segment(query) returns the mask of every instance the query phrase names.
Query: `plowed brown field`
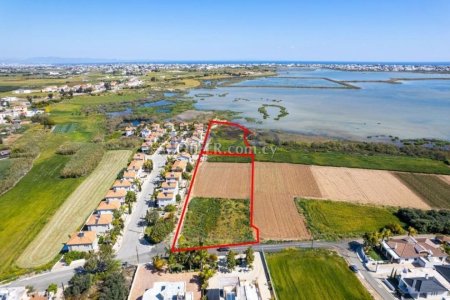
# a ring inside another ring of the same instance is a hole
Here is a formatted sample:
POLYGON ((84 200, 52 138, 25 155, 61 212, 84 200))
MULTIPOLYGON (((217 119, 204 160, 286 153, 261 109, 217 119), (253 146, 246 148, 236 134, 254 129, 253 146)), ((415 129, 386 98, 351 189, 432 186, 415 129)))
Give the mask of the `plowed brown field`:
POLYGON ((193 196, 200 197, 224 198, 233 199, 250 199, 251 169, 251 163, 225 163, 205 162, 201 162, 194 183, 194 188, 192 192, 193 196))
POLYGON ((407 207, 426 209, 431 207, 413 192, 389 171, 348 168, 336 167, 332 167, 312 166, 311 169, 319 187, 323 198, 333 200, 380 205, 407 207))
POLYGON ((438 175, 438 177, 448 184, 450 185, 450 175, 438 175))
POLYGON ((255 224, 260 230, 261 239, 282 240, 291 240, 310 239, 310 234, 306 227, 305 220, 298 212, 294 199, 296 197, 302 196, 309 197, 321 197, 320 191, 316 183, 309 166, 292 164, 276 163, 263 163, 257 162, 255 165, 255 193, 254 210, 255 224))

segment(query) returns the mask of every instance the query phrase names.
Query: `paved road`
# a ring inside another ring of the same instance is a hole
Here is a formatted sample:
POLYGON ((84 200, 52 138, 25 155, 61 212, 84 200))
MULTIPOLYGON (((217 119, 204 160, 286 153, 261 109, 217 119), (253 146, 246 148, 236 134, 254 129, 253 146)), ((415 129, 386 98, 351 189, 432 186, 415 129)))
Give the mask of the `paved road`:
POLYGON ((117 253, 117 258, 123 261, 134 262, 138 260, 139 255, 148 252, 152 247, 144 238, 144 234, 145 226, 144 219, 149 206, 150 199, 155 187, 154 181, 159 175, 164 168, 166 161, 166 155, 159 154, 161 147, 151 156, 153 163, 153 171, 145 179, 142 185, 142 191, 139 193, 131 215, 131 219, 128 221, 122 237, 121 246, 117 253))

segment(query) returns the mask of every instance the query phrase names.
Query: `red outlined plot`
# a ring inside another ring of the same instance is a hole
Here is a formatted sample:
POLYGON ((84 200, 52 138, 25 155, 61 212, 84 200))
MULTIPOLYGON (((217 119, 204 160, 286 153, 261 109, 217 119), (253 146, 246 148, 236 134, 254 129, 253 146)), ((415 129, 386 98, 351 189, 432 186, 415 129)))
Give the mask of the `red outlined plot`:
POLYGON ((179 221, 178 222, 174 238, 171 247, 171 252, 177 252, 198 250, 222 247, 240 246, 258 244, 260 240, 259 228, 254 225, 254 188, 255 166, 255 156, 249 143, 247 138, 251 132, 249 129, 239 124, 225 121, 211 120, 208 125, 208 126, 200 153, 194 171, 193 175, 179 221), (250 183, 250 227, 254 230, 255 236, 255 240, 246 242, 226 244, 209 245, 192 247, 178 247, 177 242, 180 236, 181 231, 191 197, 191 194, 193 190, 198 170, 203 158, 212 155, 226 156, 245 157, 249 158, 251 162, 250 183), (232 126, 241 130, 242 130, 244 143, 247 148, 245 153, 239 153, 215 151, 207 151, 208 142, 213 126, 226 126, 232 126))

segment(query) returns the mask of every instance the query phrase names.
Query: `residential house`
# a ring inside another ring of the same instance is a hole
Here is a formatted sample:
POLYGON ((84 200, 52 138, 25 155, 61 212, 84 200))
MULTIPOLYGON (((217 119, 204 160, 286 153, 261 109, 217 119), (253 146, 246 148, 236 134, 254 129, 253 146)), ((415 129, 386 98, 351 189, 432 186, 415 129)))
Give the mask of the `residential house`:
POLYGON ((142 297, 142 300, 152 300, 157 299, 166 300, 170 300, 174 299, 179 300, 193 300, 194 298, 192 292, 186 292, 186 286, 185 282, 155 282, 152 288, 146 290, 142 297))
POLYGON ((178 182, 176 181, 164 181, 161 186, 163 194, 164 193, 168 193, 177 194, 178 192, 178 182))
POLYGON ((167 172, 165 175, 165 177, 166 181, 175 182, 181 183, 182 177, 182 172, 167 172))
POLYGON ((135 155, 134 153, 133 160, 140 160, 144 161, 145 159, 145 154, 141 153, 136 153, 135 155))
POLYGON ((133 182, 137 177, 137 173, 134 171, 125 171, 123 174, 123 179, 130 181, 128 182, 133 182))
POLYGON ((180 122, 179 125, 179 129, 182 130, 188 130, 189 126, 189 124, 185 122, 180 122))
POLYGON ((125 189, 119 189, 117 190, 109 190, 106 195, 105 198, 105 200, 110 201, 118 201, 122 204, 126 203, 125 202, 125 199, 127 192, 125 189))
POLYGON ((151 124, 151 129, 153 132, 157 132, 161 130, 160 124, 156 123, 152 123, 154 124, 151 124))
POLYGON ((446 244, 450 246, 450 237, 448 236, 443 235, 439 235, 435 237, 435 240, 439 242, 441 244, 446 244))
POLYGON ((173 131, 175 127, 173 123, 171 122, 167 122, 165 123, 164 124, 164 128, 168 129, 172 131, 173 131))
POLYGON ((68 248, 69 251, 78 251, 83 252, 96 251, 98 248, 98 241, 96 233, 93 231, 81 231, 76 233, 72 234, 69 240, 66 244, 68 248))
POLYGON ((187 165, 187 161, 176 160, 173 165, 171 170, 174 172, 185 172, 186 170, 187 165))
POLYGON ((141 131, 141 137, 146 138, 151 135, 151 131, 152 130, 148 129, 148 127, 144 127, 141 131))
POLYGON ((115 200, 104 200, 103 202, 102 200, 96 210, 98 214, 113 214, 115 210, 119 210, 121 206, 121 204, 119 201, 115 200))
POLYGON ((127 168, 127 171, 132 171, 136 172, 137 176, 139 176, 142 174, 143 170, 144 161, 142 160, 135 160, 131 161, 127 168))
POLYGON ((86 225, 88 230, 96 232, 97 235, 102 235, 104 234, 113 228, 112 222, 113 220, 113 215, 111 214, 92 214, 89 218, 85 225, 86 225))
POLYGON ((142 152, 147 153, 149 153, 152 148, 152 142, 148 141, 145 141, 145 142, 141 144, 141 148, 140 148, 142 152))
POLYGON ((129 126, 125 128, 125 136, 128 136, 126 137, 134 135, 136 128, 131 126, 129 126))
POLYGON ((175 204, 176 202, 175 194, 166 192, 159 192, 157 196, 157 203, 159 207, 164 207, 170 204, 175 204))
POLYGON ((191 154, 190 154, 187 152, 182 152, 179 156, 178 154, 177 160, 180 161, 185 161, 191 163, 192 163, 192 158, 191 154))
POLYGON ((414 238, 409 236, 402 238, 394 238, 387 241, 382 241, 382 250, 384 253, 391 261, 399 263, 410 262, 415 262, 419 261, 419 258, 426 258, 430 261, 439 262, 444 262, 448 255, 440 249, 440 245, 435 244, 434 242, 427 238, 414 238))
POLYGON ((436 300, 447 299, 449 291, 445 286, 434 277, 427 276, 421 277, 404 277, 402 272, 399 281, 399 289, 401 293, 406 294, 410 296, 414 299, 427 299, 436 300))
POLYGON ((169 143, 171 144, 167 146, 166 149, 167 154, 172 155, 179 153, 180 144, 178 143, 169 143))
POLYGON ((116 191, 122 189, 126 191, 131 191, 132 189, 132 184, 129 180, 125 179, 120 179, 115 181, 112 188, 116 191))

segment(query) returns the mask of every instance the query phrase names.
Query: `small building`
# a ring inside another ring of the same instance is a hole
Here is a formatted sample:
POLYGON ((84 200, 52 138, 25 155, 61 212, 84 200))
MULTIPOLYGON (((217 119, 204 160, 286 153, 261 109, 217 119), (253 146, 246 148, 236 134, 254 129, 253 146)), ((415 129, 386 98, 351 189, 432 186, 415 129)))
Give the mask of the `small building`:
POLYGON ((125 202, 125 198, 127 193, 127 191, 123 189, 119 189, 117 190, 109 190, 106 195, 105 198, 106 201, 118 201, 122 204, 126 203, 125 202))
POLYGON ((180 172, 167 172, 165 175, 166 182, 167 181, 172 182, 176 182, 181 183, 182 177, 182 173, 180 172))
POLYGON ((442 285, 435 277, 431 277, 427 276, 423 277, 405 277, 401 276, 399 280, 399 289, 402 293, 410 296, 414 299, 432 299, 438 300, 445 299, 448 295, 449 290, 442 285))
POLYGON ((168 122, 164 123, 164 128, 168 129, 173 131, 175 129, 175 125, 171 122, 168 122))
POLYGON ((120 209, 121 205, 122 204, 118 201, 114 200, 104 200, 103 202, 102 200, 96 210, 98 214, 113 214, 114 212, 115 211, 120 209))
POLYGON ((127 168, 127 171, 132 171, 136 172, 137 176, 140 176, 143 170, 144 161, 142 160, 134 160, 132 161, 131 161, 127 168))
POLYGON ((177 160, 182 161, 184 161, 192 163, 192 158, 191 154, 190 154, 187 152, 182 152, 182 153, 178 155, 177 160))
POLYGON ((129 126, 125 128, 125 136, 130 136, 134 135, 136 128, 131 126, 129 126))
POLYGON ((141 144, 141 148, 140 148, 142 152, 147 153, 149 153, 152 148, 152 143, 148 141, 145 141, 145 142, 141 144))
POLYGON ((162 183, 161 188, 162 188, 162 192, 167 193, 177 194, 178 192, 178 182, 176 181, 166 181, 162 183))
POLYGON ((151 130, 146 127, 144 127, 141 131, 141 137, 146 138, 151 135, 151 130))
POLYGON ((120 179, 115 181, 112 188, 116 191, 122 189, 126 191, 131 191, 132 189, 132 184, 129 180, 125 179, 120 179))
POLYGON ((164 207, 171 204, 175 204, 176 202, 175 194, 167 192, 160 192, 157 196, 157 203, 159 207, 164 207))
POLYGON ((183 160, 184 161, 177 160, 177 162, 176 160, 172 166, 171 170, 174 172, 186 172, 187 162, 183 160))
POLYGON ((113 220, 113 215, 111 214, 92 214, 89 218, 85 225, 89 231, 94 231, 98 235, 102 235, 104 234, 113 228, 112 222, 113 220))
POLYGON ((188 130, 189 126, 189 124, 185 122, 180 122, 179 125, 178 124, 180 130, 188 130))
POLYGON ((136 153, 135 155, 134 153, 133 160, 135 160, 140 161, 140 160, 144 161, 145 159, 145 154, 141 153, 136 153))
POLYGON ((81 231, 76 233, 72 234, 69 240, 66 244, 68 248, 69 251, 78 251, 83 252, 96 251, 98 248, 98 241, 96 233, 93 231, 81 231))
POLYGON ((166 147, 166 152, 171 155, 179 153, 180 144, 178 143, 172 143, 166 147))
POLYGON ((166 300, 193 300, 193 292, 186 292, 186 286, 185 282, 155 282, 152 288, 146 290, 142 297, 142 300, 153 300, 157 299, 166 300))
POLYGON ((160 124, 156 123, 152 123, 154 124, 151 124, 151 129, 153 132, 157 132, 161 130, 160 124))
POLYGON ((137 177, 137 173, 134 171, 125 171, 123 174, 122 178, 131 182, 133 182, 137 177))

